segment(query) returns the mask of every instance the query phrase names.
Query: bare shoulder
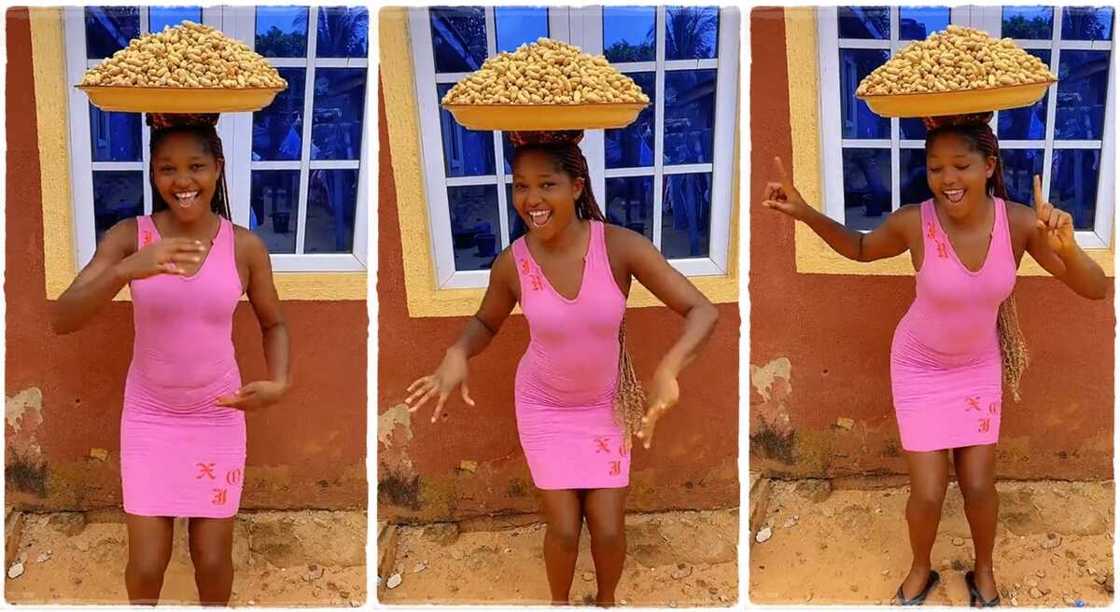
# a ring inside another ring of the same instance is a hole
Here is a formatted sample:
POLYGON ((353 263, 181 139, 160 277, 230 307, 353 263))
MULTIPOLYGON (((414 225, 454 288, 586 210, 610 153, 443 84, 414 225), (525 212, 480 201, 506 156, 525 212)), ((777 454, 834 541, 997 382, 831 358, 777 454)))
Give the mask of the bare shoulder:
POLYGON ((108 229, 96 247, 98 251, 112 252, 127 256, 138 250, 138 221, 136 217, 130 217, 121 220, 108 229))
POLYGON ((516 267, 512 244, 501 251, 495 258, 490 268, 492 275, 497 275, 504 280, 516 279, 516 267))
POLYGON ((908 236, 913 235, 919 235, 921 231, 921 203, 904 204, 889 215, 886 222, 891 227, 895 230, 903 233, 908 236))
POLYGON ((652 242, 642 234, 625 227, 604 222, 604 234, 606 246, 609 253, 614 254, 631 254, 649 249, 656 250, 652 242))
POLYGON ((1017 227, 1021 226, 1029 228, 1033 228, 1036 217, 1035 208, 1016 202, 1005 200, 1009 223, 1017 227))
POLYGON ((267 252, 267 248, 260 236, 251 230, 242 226, 236 224, 232 224, 234 231, 236 246, 240 249, 249 249, 255 251, 260 251, 267 252))

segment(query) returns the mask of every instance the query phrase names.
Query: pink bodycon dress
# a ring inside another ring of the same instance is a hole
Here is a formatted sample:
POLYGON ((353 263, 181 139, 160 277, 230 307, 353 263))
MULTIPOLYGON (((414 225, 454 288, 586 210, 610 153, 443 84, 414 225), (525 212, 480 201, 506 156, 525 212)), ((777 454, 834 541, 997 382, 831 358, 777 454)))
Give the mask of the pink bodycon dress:
POLYGON ((916 299, 897 326, 891 346, 891 380, 894 405, 903 448, 908 451, 929 451, 997 443, 1002 399, 1002 370, 997 328, 998 308, 1014 288, 1017 267, 1012 249, 1005 201, 994 197, 995 218, 988 252, 980 271, 971 272, 961 263, 936 215, 932 199, 921 204, 924 257, 916 281, 916 299))
POLYGON ((541 489, 585 489, 626 487, 629 483, 630 453, 622 448, 622 429, 614 422, 613 400, 618 380, 619 332, 626 301, 611 272, 606 249, 603 223, 591 220, 591 234, 579 293, 572 301, 558 294, 538 267, 522 237, 511 245, 520 281, 520 304, 530 326, 530 343, 518 366, 515 381, 516 418, 520 441, 535 485, 541 489))
MULTIPOLYGON (((200 269, 191 277, 162 274, 131 282, 135 335, 132 360, 125 387, 121 427, 121 463, 124 510, 131 515, 152 516, 222 518, 234 516, 239 508, 245 462, 246 436, 244 412, 216 405, 216 398, 239 390, 241 381, 231 336, 233 313, 243 291, 235 260, 234 227, 224 217, 216 238, 200 269)), ((139 248, 161 239, 150 217, 138 217, 139 248)))

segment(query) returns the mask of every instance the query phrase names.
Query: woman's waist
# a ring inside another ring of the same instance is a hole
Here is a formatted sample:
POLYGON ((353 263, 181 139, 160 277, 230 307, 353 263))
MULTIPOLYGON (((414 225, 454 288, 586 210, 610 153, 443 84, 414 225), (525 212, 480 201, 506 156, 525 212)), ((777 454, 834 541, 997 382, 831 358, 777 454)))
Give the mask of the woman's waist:
POLYGON ((515 378, 515 391, 518 397, 533 403, 563 407, 598 405, 612 402, 617 387, 618 373, 617 353, 611 361, 591 358, 576 362, 557 360, 550 360, 531 350, 520 359, 515 378))
POLYGON ((177 372, 163 368, 150 368, 133 360, 128 372, 124 394, 126 403, 138 403, 191 409, 214 405, 218 397, 232 393, 241 387, 241 377, 236 361, 218 364, 204 370, 181 371, 177 372))
POLYGON ((906 314, 896 328, 891 345, 891 362, 908 362, 931 366, 954 367, 986 360, 999 353, 999 341, 994 321, 985 325, 947 325, 942 321, 923 320, 920 314, 914 314, 912 310, 906 314))

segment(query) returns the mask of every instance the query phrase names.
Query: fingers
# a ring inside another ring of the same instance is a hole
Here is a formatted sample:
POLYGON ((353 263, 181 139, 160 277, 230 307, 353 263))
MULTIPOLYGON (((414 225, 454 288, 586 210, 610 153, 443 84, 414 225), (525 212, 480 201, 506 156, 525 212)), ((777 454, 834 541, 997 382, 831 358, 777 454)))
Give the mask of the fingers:
POLYGON ((158 271, 164 273, 168 274, 181 275, 185 275, 185 270, 179 267, 176 263, 172 262, 166 262, 158 265, 158 271))
MULTIPOLYGON (((405 403, 411 406, 416 398, 428 392, 431 388, 432 376, 426 376, 417 380, 410 385, 408 389, 410 395, 406 398, 405 403), (412 390, 420 385, 415 391, 412 390)), ((416 407, 412 407, 409 411, 415 411, 416 407)))
POLYGON ((425 376, 415 380, 414 382, 410 384, 405 391, 411 393, 415 387, 426 381, 430 379, 430 376, 425 376))
POLYGON ((420 390, 417 392, 423 391, 423 395, 413 404, 411 406, 409 410, 411 412, 415 412, 427 403, 439 390, 433 385, 420 390))
POLYGON ((237 407, 245 401, 245 398, 240 396, 239 392, 222 396, 220 396, 216 401, 217 406, 229 407, 237 407))
POLYGON ((464 402, 468 405, 473 407, 475 404, 474 400, 470 396, 468 386, 465 380, 461 385, 461 395, 464 402))
POLYGON ((1039 175, 1035 174, 1033 178, 1033 191, 1034 207, 1038 210, 1044 201, 1042 196, 1041 179, 1039 175))
POLYGON ((436 422, 442 413, 445 404, 450 393, 444 392, 440 392, 436 407, 431 420, 432 424, 436 422))
POLYGON ((778 174, 780 180, 783 187, 790 188, 790 180, 784 164, 779 156, 774 156, 775 168, 778 174))

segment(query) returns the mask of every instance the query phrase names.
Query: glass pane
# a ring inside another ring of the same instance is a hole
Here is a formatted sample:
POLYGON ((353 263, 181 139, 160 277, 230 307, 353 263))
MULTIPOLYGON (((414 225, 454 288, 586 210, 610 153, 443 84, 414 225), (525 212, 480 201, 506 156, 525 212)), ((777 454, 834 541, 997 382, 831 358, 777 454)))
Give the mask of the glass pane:
POLYGON ((677 70, 666 72, 665 77, 664 130, 664 165, 711 162, 713 158, 713 136, 715 111, 716 70, 677 70))
POLYGON ((448 197, 455 265, 457 271, 489 269, 499 250, 498 233, 500 229, 496 185, 448 187, 448 197))
POLYGON ((1002 10, 1002 36, 1015 39, 1043 39, 1047 40, 1052 38, 1053 14, 1053 8, 1048 6, 1004 6, 1002 10))
MULTIPOLYGON (((1002 139, 1025 139, 1040 140, 1045 138, 1045 125, 1047 104, 1049 88, 1042 98, 1032 106, 1000 111, 998 115, 998 137, 1002 139)), ((1027 52, 1039 58, 1049 66, 1051 58, 1051 50, 1027 49, 1027 52)))
POLYGON ((308 191, 306 229, 304 248, 304 253, 351 253, 353 248, 358 178, 359 171, 355 169, 332 169, 328 170, 314 170, 310 173, 308 191))
POLYGON ((950 22, 950 9, 945 7, 922 6, 924 7, 900 7, 899 34, 900 40, 923 40, 932 33, 945 30, 950 22))
MULTIPOLYGON (((607 168, 644 167, 653 166, 655 116, 655 72, 650 72, 628 74, 641 88, 650 99, 650 105, 641 111, 637 119, 627 127, 619 129, 608 129, 604 131, 605 154, 605 163, 607 168)), ((672 73, 666 75, 667 81, 672 73)))
POLYGON ((924 149, 901 148, 900 153, 900 203, 904 205, 924 202, 933 197, 929 187, 926 169, 926 154, 924 149))
POLYGON ((607 178, 605 182, 606 199, 604 212, 609 222, 645 235, 647 239, 653 241, 653 176, 639 176, 633 177, 607 178))
POLYGON ((901 139, 907 139, 924 140, 927 134, 927 130, 920 119, 910 118, 902 118, 899 123, 900 127, 901 139))
POLYGON ((890 149, 861 149, 845 148, 842 153, 844 178, 845 224, 850 229, 869 230, 877 226, 891 211, 891 162, 890 149))
POLYGON ((250 217, 250 229, 258 234, 272 254, 295 253, 298 218, 298 205, 300 174, 299 170, 253 170, 251 174, 250 217))
POLYGON ((1109 7, 1064 7, 1062 13, 1062 27, 1061 38, 1067 40, 1112 40, 1113 17, 1114 11, 1109 7))
POLYGON ((311 160, 360 160, 362 141, 362 129, 366 83, 366 68, 317 68, 315 72, 315 90, 313 108, 311 160))
POLYGON ((485 13, 482 7, 443 7, 429 9, 432 37, 433 51, 436 72, 468 72, 479 69, 487 56, 485 13))
POLYGON ((508 182, 505 185, 506 192, 507 212, 507 216, 509 223, 509 241, 511 244, 527 232, 527 228, 524 222, 518 214, 513 203, 512 183, 508 182))
POLYGON ((499 53, 504 51, 513 52, 523 43, 535 42, 540 37, 549 37, 548 9, 535 7, 495 7, 495 23, 497 50, 499 53))
POLYGON ((302 145, 302 127, 306 68, 278 68, 280 75, 288 82, 288 88, 284 91, 280 92, 269 106, 253 113, 252 157, 253 161, 290 160, 300 160, 302 145))
POLYGON ((256 7, 255 12, 256 20, 255 51, 265 57, 306 57, 307 51, 308 19, 308 7, 281 6, 283 7, 256 7))
POLYGON ((143 214, 143 173, 139 171, 93 171, 92 176, 96 239, 99 243, 104 232, 121 220, 143 214))
POLYGON ((890 7, 857 6, 847 7, 841 6, 837 12, 839 38, 876 39, 886 40, 890 38, 890 7))
POLYGON ((364 7, 320 7, 318 15, 316 49, 316 57, 367 57, 369 24, 368 10, 364 7))
MULTIPOLYGON (((441 107, 440 112, 445 172, 447 177, 489 175, 495 173, 495 166, 493 140, 493 131, 484 131, 468 130, 455 121, 452 115, 441 107)), ((437 94, 441 100, 453 84, 437 84, 437 94)), ((503 139, 508 147, 508 138, 503 138, 503 139)), ((507 154, 512 158, 512 150, 507 154)))
POLYGON ((1003 169, 1003 176, 1009 200, 1029 206, 1033 206, 1033 178, 1035 174, 1041 176, 1043 171, 1044 151, 1040 149, 1002 149, 1000 156, 1003 169))
POLYGON ((890 130, 889 120, 874 113, 868 108, 865 102, 855 97, 855 91, 862 79, 874 69, 888 60, 888 51, 875 49, 840 49, 840 68, 842 131, 842 138, 889 138, 890 130))
POLYGON ((178 26, 183 20, 189 20, 198 23, 202 23, 202 7, 182 6, 157 7, 153 6, 149 8, 149 31, 154 32, 160 32, 166 27, 171 27, 178 26))
POLYGON ((666 7, 665 50, 667 60, 715 58, 718 53, 719 7, 686 6, 688 7, 666 7))
POLYGON ((656 7, 633 7, 607 6, 602 8, 603 18, 603 45, 605 57, 611 62, 655 61, 656 57, 654 34, 656 26, 656 7))
POLYGON ((709 251, 711 204, 711 173, 670 174, 665 176, 662 210, 662 224, 661 251, 667 259, 698 257, 709 257, 709 251))
POLYGON ((1100 150, 1068 150, 1059 149, 1054 150, 1052 173, 1050 184, 1050 203, 1073 215, 1075 230, 1092 230, 1095 222, 1098 183, 1101 167, 1100 163, 1101 159, 1100 150))
POLYGON ((90 120, 91 159, 96 162, 105 161, 141 161, 141 115, 137 113, 113 112, 102 111, 91 104, 89 108, 90 120))
POLYGON ((1055 139, 1102 139, 1103 123, 1109 75, 1109 51, 1084 51, 1063 49, 1060 55, 1059 78, 1057 93, 1057 111, 1055 121, 1055 139))
POLYGON ((130 39, 138 37, 140 28, 139 11, 138 7, 113 6, 115 7, 84 7, 86 41, 86 54, 89 59, 99 59, 109 57, 115 52, 126 47, 130 39))
POLYGON ((514 156, 514 148, 508 137, 503 134, 501 135, 495 131, 495 135, 501 138, 503 149, 503 157, 505 173, 508 176, 512 175, 512 160, 514 156))

